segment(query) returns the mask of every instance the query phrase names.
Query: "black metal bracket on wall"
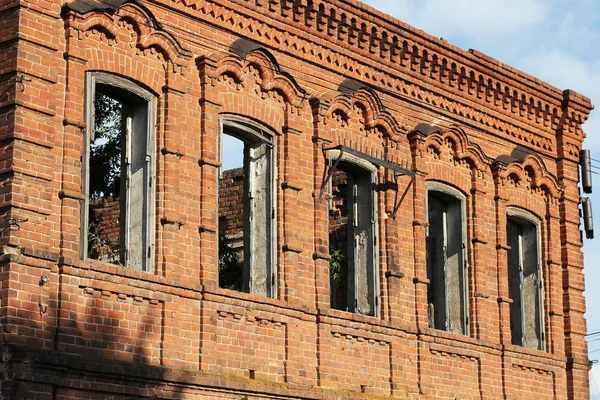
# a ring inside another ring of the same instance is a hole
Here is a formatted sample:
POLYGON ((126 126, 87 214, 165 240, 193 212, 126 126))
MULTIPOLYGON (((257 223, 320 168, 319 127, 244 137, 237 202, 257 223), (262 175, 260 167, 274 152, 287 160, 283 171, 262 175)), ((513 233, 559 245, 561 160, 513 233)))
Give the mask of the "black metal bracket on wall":
POLYGON ((319 199, 322 197, 326 187, 334 174, 344 154, 348 154, 360 159, 367 161, 377 166, 383 167, 389 170, 393 171, 395 186, 395 193, 394 206, 392 216, 395 220, 399 208, 411 187, 415 178, 415 174, 412 170, 408 169, 408 162, 405 162, 403 166, 395 162, 384 159, 385 156, 377 151, 370 154, 355 149, 349 146, 343 145, 339 145, 332 147, 326 147, 322 145, 323 154, 327 159, 326 152, 334 150, 340 151, 337 157, 329 167, 326 178, 322 182, 319 195, 319 199), (410 180, 406 188, 400 196, 399 192, 399 187, 398 178, 401 176, 409 176, 410 180))

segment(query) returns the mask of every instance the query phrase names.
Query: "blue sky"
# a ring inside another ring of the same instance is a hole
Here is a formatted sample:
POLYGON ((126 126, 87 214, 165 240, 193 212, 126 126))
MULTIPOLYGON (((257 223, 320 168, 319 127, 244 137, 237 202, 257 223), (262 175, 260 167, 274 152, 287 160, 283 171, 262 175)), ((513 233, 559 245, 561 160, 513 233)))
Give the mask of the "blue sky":
MULTIPOLYGON (((593 104, 600 104, 600 1, 595 0, 370 0, 363 0, 366 4, 393 16, 432 35, 444 38, 454 45, 466 50, 472 48, 537 77, 561 89, 572 89, 592 99, 593 104)), ((594 175, 595 191, 591 196, 596 216, 596 243, 592 240, 584 242, 587 308, 588 332, 600 331, 600 290, 593 290, 600 279, 600 175, 594 175)), ((594 110, 584 126, 587 136, 583 147, 590 149, 593 158, 600 160, 600 110, 594 110)), ((590 378, 592 399, 600 400, 600 365, 595 363, 590 378)), ((597 341, 590 341, 589 356, 591 360, 600 360, 600 335, 597 341)), ((600 161, 592 163, 600 168, 600 161)))

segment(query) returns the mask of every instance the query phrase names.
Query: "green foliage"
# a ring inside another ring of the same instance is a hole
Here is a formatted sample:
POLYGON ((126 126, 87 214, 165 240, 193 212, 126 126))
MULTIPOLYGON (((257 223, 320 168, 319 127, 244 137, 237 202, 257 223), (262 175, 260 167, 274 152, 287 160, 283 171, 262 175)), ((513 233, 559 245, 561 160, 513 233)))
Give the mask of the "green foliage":
POLYGON ((90 147, 90 163, 89 167, 90 181, 89 193, 91 198, 108 197, 108 196, 117 197, 119 196, 121 170, 121 141, 122 119, 123 107, 121 102, 97 91, 94 102, 95 111, 94 132, 94 137, 90 147))
MULTIPOLYGON (((88 228, 88 257, 92 259, 119 264, 120 264, 118 249, 118 244, 113 243, 109 238, 100 234, 97 223, 91 222, 88 228)), ((93 219, 93 215, 90 215, 90 219, 93 219)))
POLYGON ((88 244, 87 253, 89 258, 115 263, 120 263, 118 237, 112 239, 98 228, 102 225, 102 217, 95 211, 99 207, 103 207, 106 199, 118 199, 119 195, 121 170, 121 148, 123 107, 121 102, 97 91, 94 101, 94 136, 91 140, 88 171, 89 175, 89 195, 90 199, 88 229, 88 244))
POLYGON ((330 276, 336 284, 342 286, 346 284, 348 274, 346 258, 344 254, 341 250, 333 250, 331 253, 331 257, 329 261, 330 269, 330 276))
POLYGON ((241 291, 242 290, 243 276, 243 269, 242 264, 239 259, 238 253, 232 248, 224 232, 219 232, 219 286, 224 288, 241 291))

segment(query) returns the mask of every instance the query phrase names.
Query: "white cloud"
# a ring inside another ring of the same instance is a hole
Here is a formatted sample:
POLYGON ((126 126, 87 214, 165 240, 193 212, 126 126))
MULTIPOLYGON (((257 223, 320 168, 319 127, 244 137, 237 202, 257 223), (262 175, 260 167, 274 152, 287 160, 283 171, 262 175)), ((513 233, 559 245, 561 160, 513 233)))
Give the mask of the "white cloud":
MULTIPOLYGON (((446 38, 451 44, 465 49, 475 48, 490 56, 541 79, 561 89, 572 89, 590 98, 600 107, 600 8, 597 0, 370 0, 362 0, 370 5, 432 35, 446 38)), ((585 262, 587 309, 586 317, 589 329, 600 330, 600 291, 594 289, 600 281, 600 247, 592 241, 585 240, 585 262)), ((592 149, 592 158, 600 160, 600 110, 594 110, 584 126, 587 136, 584 147, 592 149)), ((600 400, 600 365, 595 365, 590 374, 591 399, 600 400)), ((594 175, 596 186, 592 198, 595 208, 597 226, 600 212, 600 175, 594 175)), ((600 341, 590 343, 590 359, 600 359, 600 341)), ((600 162, 593 163, 600 168, 600 162)))
MULTIPOLYGON (((554 49, 532 54, 521 62, 521 68, 528 73, 562 89, 571 89, 593 100, 600 101, 600 60, 586 60, 562 50, 554 49)), ((588 135, 585 143, 586 147, 591 147, 596 150, 596 158, 600 158, 600 118, 593 112, 590 119, 584 124, 584 129, 588 135)))
POLYGON ((507 35, 513 35, 532 28, 545 20, 548 14, 549 8, 546 1, 538 0, 512 0, 496 1, 474 0, 425 0, 417 2, 413 0, 373 0, 365 2, 374 7, 433 35, 449 38, 455 36, 464 37, 469 43, 479 43, 487 41, 503 41, 507 35))

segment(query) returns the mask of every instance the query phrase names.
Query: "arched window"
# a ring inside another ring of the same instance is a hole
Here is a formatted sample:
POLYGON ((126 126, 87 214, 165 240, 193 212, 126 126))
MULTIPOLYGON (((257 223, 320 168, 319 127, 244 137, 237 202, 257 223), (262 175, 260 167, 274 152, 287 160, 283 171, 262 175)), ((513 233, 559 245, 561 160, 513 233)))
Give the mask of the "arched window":
POLYGON ((154 95, 127 80, 113 75, 91 71, 87 76, 86 110, 87 132, 85 138, 83 164, 83 189, 85 196, 85 205, 82 211, 82 257, 108 262, 150 272, 152 267, 153 243, 154 199, 152 185, 154 170, 154 95))
POLYGON ((539 222, 535 217, 519 209, 509 209, 507 217, 507 243, 509 247, 508 256, 508 276, 509 296, 512 300, 510 307, 510 325, 513 344, 536 349, 544 350, 543 299, 543 286, 541 266, 539 222))
POLYGON ((376 169, 374 165, 358 157, 344 153, 340 156, 340 150, 332 150, 328 152, 329 161, 340 160, 330 183, 331 196, 329 222, 329 245, 332 258, 330 264, 330 299, 332 308, 373 316, 377 316, 378 290, 376 268, 376 203, 375 199, 376 169))
POLYGON ((428 307, 429 325, 433 328, 461 334, 468 334, 467 261, 466 244, 465 199, 464 195, 452 187, 436 182, 427 182, 427 207, 428 217, 427 244, 427 275, 429 280, 428 291, 428 307))
POLYGON ((232 116, 221 119, 221 168, 219 178, 218 222, 219 230, 219 283, 221 287, 273 297, 275 296, 276 273, 274 257, 275 241, 275 162, 274 137, 268 130, 246 120, 232 116))

